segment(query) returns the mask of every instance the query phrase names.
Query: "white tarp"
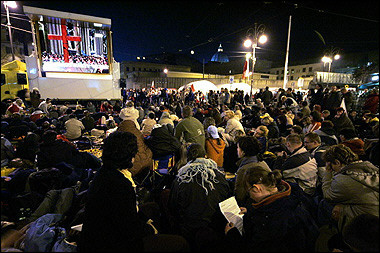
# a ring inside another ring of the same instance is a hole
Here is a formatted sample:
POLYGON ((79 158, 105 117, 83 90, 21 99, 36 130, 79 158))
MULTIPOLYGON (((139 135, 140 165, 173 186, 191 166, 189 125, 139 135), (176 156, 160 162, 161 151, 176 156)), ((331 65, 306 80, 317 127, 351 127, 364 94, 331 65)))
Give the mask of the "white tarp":
POLYGON ((194 91, 195 92, 200 91, 204 94, 210 93, 209 92, 210 90, 217 91, 218 89, 212 82, 205 80, 201 80, 199 81, 195 81, 180 87, 178 90, 179 91, 183 91, 181 90, 193 87, 194 91))

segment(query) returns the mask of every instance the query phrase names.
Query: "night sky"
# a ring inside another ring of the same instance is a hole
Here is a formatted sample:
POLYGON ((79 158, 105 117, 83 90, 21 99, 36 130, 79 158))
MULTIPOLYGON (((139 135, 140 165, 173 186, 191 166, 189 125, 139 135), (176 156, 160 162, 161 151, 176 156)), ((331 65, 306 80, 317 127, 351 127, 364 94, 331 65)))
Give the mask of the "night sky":
MULTIPOLYGON (((257 58, 282 61, 285 59, 289 18, 292 14, 289 62, 307 58, 322 57, 324 50, 329 47, 337 47, 348 53, 365 51, 378 49, 379 39, 379 6, 378 1, 301 1, 296 6, 294 2, 280 1, 229 1, 225 2, 209 1, 63 1, 19 1, 19 5, 24 5, 55 10, 108 18, 112 20, 114 59, 119 62, 124 60, 135 61, 137 56, 147 56, 151 54, 170 53, 179 53, 186 54, 199 60, 208 62, 216 51, 221 43, 226 54, 232 59, 243 58, 248 49, 243 46, 248 29, 254 26, 255 22, 265 25, 268 42, 256 51, 257 58), (194 50, 195 54, 191 55, 190 50, 194 50), (319 37, 318 33, 323 37, 324 41, 319 37)), ((2 5, 2 14, 4 9, 2 5)))

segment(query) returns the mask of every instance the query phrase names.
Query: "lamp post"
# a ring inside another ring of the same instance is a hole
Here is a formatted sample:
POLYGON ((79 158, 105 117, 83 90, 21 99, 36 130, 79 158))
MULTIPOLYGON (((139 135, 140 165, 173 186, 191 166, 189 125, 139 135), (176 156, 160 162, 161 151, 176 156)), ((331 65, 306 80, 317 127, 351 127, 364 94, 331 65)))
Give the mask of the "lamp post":
POLYGON ((255 54, 258 43, 262 44, 266 43, 267 39, 267 37, 264 33, 265 29, 265 27, 263 24, 259 24, 255 23, 255 27, 253 28, 248 29, 247 33, 248 35, 248 39, 244 42, 244 46, 247 47, 251 47, 252 49, 252 69, 251 88, 250 95, 252 98, 253 84, 253 77, 254 69, 256 61, 256 57, 255 54), (250 31, 253 30, 253 33, 250 31))
POLYGON ((331 67, 333 60, 339 60, 340 58, 340 54, 341 50, 339 48, 333 47, 326 50, 325 49, 324 56, 322 58, 322 62, 324 62, 324 67, 327 62, 329 67, 328 69, 328 72, 331 72, 331 67))
POLYGON ((9 35, 10 40, 10 44, 12 55, 12 61, 16 60, 15 59, 15 56, 13 47, 13 43, 11 30, 11 26, 9 14, 9 7, 14 8, 18 7, 15 1, 4 1, 3 3, 6 10, 7 18, 7 23, 9 35))

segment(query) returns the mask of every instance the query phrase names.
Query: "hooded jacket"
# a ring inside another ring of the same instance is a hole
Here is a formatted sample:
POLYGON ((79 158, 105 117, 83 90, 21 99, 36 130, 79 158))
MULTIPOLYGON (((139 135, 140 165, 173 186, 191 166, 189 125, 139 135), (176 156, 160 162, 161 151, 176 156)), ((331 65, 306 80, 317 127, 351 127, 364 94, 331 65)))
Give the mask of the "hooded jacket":
POLYGON ((220 144, 218 144, 218 140, 213 138, 207 138, 205 143, 206 153, 207 153, 207 157, 213 160, 217 163, 218 167, 223 167, 223 163, 224 159, 223 160, 224 155, 224 151, 226 144, 223 139, 219 138, 220 144))
POLYGON ((379 217, 379 168, 368 161, 361 161, 361 160, 345 166, 338 172, 327 171, 324 174, 322 187, 324 199, 332 203, 343 205, 343 212, 338 221, 339 227, 341 228, 353 218, 361 214, 368 213, 379 217))

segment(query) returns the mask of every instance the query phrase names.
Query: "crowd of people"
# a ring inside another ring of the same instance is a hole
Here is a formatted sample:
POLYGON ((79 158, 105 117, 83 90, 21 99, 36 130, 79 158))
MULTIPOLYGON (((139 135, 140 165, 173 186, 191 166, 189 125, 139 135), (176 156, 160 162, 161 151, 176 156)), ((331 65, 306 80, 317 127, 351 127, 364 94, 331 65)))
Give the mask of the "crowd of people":
POLYGON ((291 89, 272 91, 267 86, 251 97, 238 90, 230 91, 226 89, 205 94, 191 89, 179 92, 165 89, 122 90, 123 99, 116 101, 79 101, 74 105, 48 98, 43 99, 35 87, 29 95, 2 102, 1 136, 2 212, 2 250, 23 252, 34 251, 178 251, 182 252, 203 251, 219 252, 264 251, 309 251, 313 252, 378 251, 379 220, 379 123, 378 114, 379 94, 377 88, 358 94, 346 88, 318 86, 303 93, 291 89), (242 216, 242 230, 238 225, 228 221, 219 208, 219 202, 235 197, 242 216), (55 235, 50 231, 65 231, 55 235))

